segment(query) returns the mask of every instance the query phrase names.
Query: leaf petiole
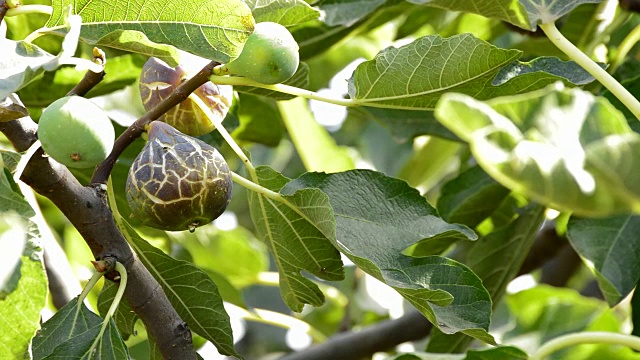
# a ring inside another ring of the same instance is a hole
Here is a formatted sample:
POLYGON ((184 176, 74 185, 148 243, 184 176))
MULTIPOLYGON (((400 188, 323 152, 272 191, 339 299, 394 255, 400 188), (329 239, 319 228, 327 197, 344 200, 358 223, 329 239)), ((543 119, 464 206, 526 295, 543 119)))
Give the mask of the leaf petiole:
POLYGON ((553 43, 568 56, 582 67, 599 81, 612 93, 633 113, 636 118, 640 119, 640 102, 625 88, 607 72, 574 45, 567 39, 561 33, 557 28, 554 23, 540 24, 540 26, 552 43, 553 43))
POLYGON ((102 338, 111 318, 114 314, 123 296, 126 287, 127 281, 127 273, 125 267, 121 263, 116 261, 115 270, 119 272, 120 276, 120 282, 116 293, 113 301, 107 313, 104 318, 100 331, 90 348, 89 353, 92 353, 102 338))
POLYGON ((211 112, 209 108, 204 102, 203 100, 193 93, 189 94, 189 99, 191 100, 200 108, 213 124, 223 138, 237 155, 244 163, 253 178, 255 178, 255 170, 251 162, 242 150, 222 124, 222 121, 218 120, 217 116, 211 112))
POLYGON ((291 206, 280 194, 266 188, 250 180, 245 178, 234 172, 231 172, 232 177, 233 181, 248 189, 264 196, 268 198, 291 206))
POLYGON ((542 346, 528 359, 533 360, 542 360, 555 352, 567 347, 583 344, 604 344, 621 345, 626 346, 635 350, 640 350, 640 337, 630 335, 607 332, 581 332, 579 333, 569 334, 555 338, 542 346))
POLYGON ((214 84, 242 86, 252 86, 275 91, 305 98, 343 106, 356 106, 360 105, 359 101, 352 99, 336 98, 323 96, 315 92, 284 84, 266 85, 243 77, 221 76, 214 75, 209 78, 214 84))

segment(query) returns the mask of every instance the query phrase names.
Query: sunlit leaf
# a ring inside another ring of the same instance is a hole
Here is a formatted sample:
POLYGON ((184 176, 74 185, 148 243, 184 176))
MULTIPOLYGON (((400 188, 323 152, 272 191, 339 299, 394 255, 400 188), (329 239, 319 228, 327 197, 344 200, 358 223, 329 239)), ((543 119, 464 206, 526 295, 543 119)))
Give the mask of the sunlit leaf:
POLYGON ((10 211, 14 211, 26 218, 32 217, 35 213, 20 191, 18 187, 15 183, 8 168, 0 168, 0 213, 10 211))
MULTIPOLYGON (((169 45, 202 57, 225 63, 239 55, 245 40, 253 29, 254 21, 249 8, 240 0, 212 0, 197 2, 185 2, 171 6, 160 0, 153 0, 142 2, 132 2, 124 0, 115 0, 108 2, 97 2, 89 0, 54 0, 52 4, 54 11, 46 25, 50 32, 65 34, 65 29, 60 26, 64 23, 63 15, 67 6, 72 5, 72 13, 82 16, 83 20, 80 38, 91 44, 111 46, 132 51, 143 49, 147 55, 151 42, 169 45)), ((167 46, 157 46, 162 49, 167 46)))
POLYGON ((3 50, 3 55, 0 59, 0 98, 4 99, 28 84, 33 81, 36 77, 44 72, 45 68, 55 57, 36 46, 32 44, 21 41, 16 41, 0 38, 0 46, 3 50))
POLYGON ((460 34, 445 39, 436 34, 420 38, 400 48, 390 47, 380 52, 373 60, 364 62, 358 66, 349 82, 349 95, 358 105, 410 110, 433 110, 439 98, 444 94, 450 92, 464 93, 480 100, 505 95, 512 95, 535 90, 560 80, 568 82, 572 79, 577 79, 583 82, 590 78, 580 67, 572 63, 566 64, 561 68, 551 66, 554 62, 541 62, 535 66, 517 63, 513 64, 522 54, 519 50, 498 48, 469 34, 460 34), (504 73, 500 72, 506 67, 508 71, 504 73))
POLYGON ((446 94, 435 111, 438 120, 463 139, 469 142, 472 151, 482 168, 504 186, 528 196, 548 206, 586 216, 604 216, 623 212, 640 211, 640 176, 632 167, 639 161, 636 155, 640 149, 640 135, 633 133, 623 115, 604 99, 578 89, 564 89, 556 85, 543 90, 517 96, 492 99, 483 103, 463 94, 446 94))
POLYGON ((464 226, 446 223, 418 192, 403 181, 372 171, 355 170, 334 174, 308 173, 289 183, 280 191, 284 194, 296 194, 313 189, 320 189, 329 196, 330 204, 335 213, 336 229, 336 239, 334 245, 364 271, 393 287, 425 315, 438 328, 448 333, 461 332, 493 344, 493 338, 487 332, 491 302, 489 295, 478 277, 463 264, 443 257, 433 256, 412 259, 402 254, 403 250, 419 241, 440 241, 447 239, 454 241, 461 238, 476 239, 476 235, 464 226))
POLYGON ((508 22, 526 29, 531 29, 533 26, 528 19, 525 7, 521 4, 522 0, 406 0, 412 3, 421 4, 438 7, 454 11, 461 11, 475 13, 486 17, 499 19, 508 22))
POLYGON ((224 308, 221 297, 215 284, 206 273, 189 262, 175 259, 149 244, 146 240, 142 239, 128 223, 124 222, 132 246, 143 263, 160 284, 172 304, 180 316, 194 332, 212 342, 221 354, 237 356, 234 348, 231 327, 229 317, 224 308))
POLYGON ((640 254, 640 240, 637 236, 640 232, 640 216, 632 215, 621 215, 606 218, 590 219, 571 217, 567 227, 567 235, 571 244, 580 256, 592 263, 601 290, 609 304, 613 306, 626 297, 636 285, 640 278, 640 265, 638 261, 640 254))
MULTIPOLYGON (((305 189, 284 198, 293 205, 289 206, 252 191, 249 194, 251 216, 258 233, 272 253, 280 275, 280 287, 282 296, 288 306, 295 311, 301 311, 305 303, 320 307, 324 301, 324 296, 316 284, 303 276, 300 272, 304 270, 322 279, 334 281, 340 280, 345 276, 338 250, 333 246, 330 238, 335 239, 335 227, 332 210, 327 196, 317 189, 305 189), (310 218, 307 212, 311 212, 314 217, 310 218)), ((256 167, 259 184, 273 191, 279 191, 290 180, 269 167, 256 167)))
POLYGON ((302 0, 242 0, 249 6, 255 19, 256 23, 263 22, 275 22, 285 26, 291 26, 311 20, 317 19, 321 13, 318 10, 312 7, 306 2, 302 0))

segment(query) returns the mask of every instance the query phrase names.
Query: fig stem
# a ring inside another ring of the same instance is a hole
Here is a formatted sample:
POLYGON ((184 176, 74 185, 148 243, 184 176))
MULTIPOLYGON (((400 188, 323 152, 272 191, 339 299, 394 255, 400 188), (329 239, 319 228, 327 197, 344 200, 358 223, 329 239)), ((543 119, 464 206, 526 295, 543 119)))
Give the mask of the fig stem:
POLYGON ((287 206, 303 218, 310 222, 312 222, 307 215, 302 212, 297 206, 289 201, 279 193, 275 192, 257 184, 257 175, 254 169, 252 176, 254 176, 254 181, 247 179, 232 171, 231 172, 232 178, 235 182, 251 191, 252 191, 267 198, 281 203, 287 206))
POLYGON ((223 138, 240 159, 241 159, 247 168, 251 175, 254 180, 255 171, 254 166, 242 150, 222 124, 222 121, 216 116, 204 102, 201 98, 194 94, 190 94, 189 97, 200 109, 209 119, 213 123, 215 127, 223 138))
POLYGON ((291 206, 287 200, 280 194, 264 187, 250 180, 245 178, 238 174, 232 171, 231 173, 233 181, 244 187, 248 189, 264 196, 268 198, 285 204, 291 206))
POLYGON ((91 184, 106 184, 109 177, 118 158, 128 146, 144 132, 147 125, 183 101, 187 99, 189 95, 199 87, 207 82, 212 73, 214 68, 221 63, 216 61, 212 61, 204 67, 194 76, 187 81, 178 86, 169 96, 139 118, 130 126, 116 139, 113 149, 106 159, 97 166, 91 180, 91 184))
POLYGON ((90 348, 89 353, 93 352, 93 351, 101 340, 106 328, 115 312, 123 296, 126 287, 127 281, 127 273, 125 267, 119 262, 115 262, 115 270, 119 272, 119 282, 118 289, 115 295, 112 303, 107 313, 104 318, 103 323, 101 327, 100 332, 92 344, 90 348))
POLYGON ((558 29, 553 22, 539 25, 551 42, 555 45, 569 57, 582 67, 601 83, 627 107, 633 114, 636 118, 640 119, 640 102, 621 84, 611 75, 569 41, 558 29))
POLYGON ((101 66, 102 70, 98 72, 92 71, 91 69, 86 72, 82 80, 71 90, 65 96, 84 96, 92 89, 104 79, 105 73, 104 68, 106 64, 106 55, 103 51, 96 47, 93 47, 93 62, 101 66))
MULTIPOLYGON (((323 96, 315 92, 288 85, 282 84, 267 85, 242 77, 220 76, 213 75, 209 78, 214 84, 242 86, 250 86, 262 88, 305 98, 324 102, 342 106, 357 106, 362 105, 362 102, 356 99, 352 99, 336 98, 323 96)), ((375 104, 366 104, 369 106, 375 106, 375 104)))

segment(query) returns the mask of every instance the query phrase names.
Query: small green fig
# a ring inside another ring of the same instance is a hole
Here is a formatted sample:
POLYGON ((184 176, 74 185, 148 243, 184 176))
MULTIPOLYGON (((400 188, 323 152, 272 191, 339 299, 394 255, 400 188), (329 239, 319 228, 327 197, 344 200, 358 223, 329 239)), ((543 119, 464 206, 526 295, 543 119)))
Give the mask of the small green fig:
POLYGON ((216 149, 204 142, 184 134, 164 122, 154 121, 148 126, 148 141, 130 168, 126 184, 128 203, 134 216, 147 226, 169 231, 195 230, 195 228, 209 223, 221 215, 229 204, 232 192, 232 182, 230 169, 222 156, 216 149))
POLYGON ((277 23, 269 22, 262 22, 255 25, 254 31, 247 39, 239 56, 221 68, 221 73, 242 76, 264 84, 275 84, 283 82, 294 75, 299 65, 299 46, 289 31, 283 26, 277 23))
POLYGON ((113 148, 115 135, 113 125, 104 111, 98 106, 89 100, 79 96, 70 96, 61 98, 55 101, 44 110, 40 118, 37 133, 43 149, 50 157, 62 164, 74 168, 89 168, 95 166, 107 157, 113 148))
MULTIPOLYGON (((140 93, 144 107, 148 111, 170 95, 175 88, 188 79, 189 75, 185 68, 180 65, 175 68, 171 67, 162 60, 152 57, 144 65, 141 73, 139 85, 140 93)), ((186 135, 197 136, 206 134, 216 129, 213 123, 195 102, 188 98, 164 114, 158 119, 169 124, 186 135)), ((228 85, 217 85, 208 81, 193 92, 209 107, 213 114, 217 116, 220 122, 224 119, 229 109, 232 97, 232 87, 228 85)))

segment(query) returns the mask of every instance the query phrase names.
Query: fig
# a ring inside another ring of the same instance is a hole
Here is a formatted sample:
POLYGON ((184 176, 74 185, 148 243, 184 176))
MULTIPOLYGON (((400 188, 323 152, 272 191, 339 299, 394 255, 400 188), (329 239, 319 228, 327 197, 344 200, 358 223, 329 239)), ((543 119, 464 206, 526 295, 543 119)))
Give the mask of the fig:
POLYGON ((223 66, 220 71, 221 74, 226 74, 242 76, 264 84, 275 84, 283 82, 294 75, 299 65, 299 46, 289 31, 283 26, 277 23, 269 22, 256 23, 254 31, 247 39, 240 55, 235 59, 223 66))
MULTIPOLYGON (((185 67, 179 65, 175 68, 171 67, 162 60, 152 57, 144 65, 140 77, 139 88, 144 108, 148 111, 170 95, 174 89, 189 78, 189 74, 185 67)), ((184 134, 192 136, 201 136, 216 129, 213 123, 192 100, 188 98, 157 119, 169 124, 184 134)), ((208 82, 201 86, 194 92, 222 122, 229 109, 232 97, 232 87, 228 85, 218 85, 208 82)))
POLYGON ((113 148, 115 135, 114 127, 106 114, 100 107, 89 100, 79 96, 68 96, 56 100, 45 109, 40 118, 37 133, 43 149, 50 157, 62 164, 72 168, 89 168, 95 166, 107 157, 113 148))
POLYGON ((145 225, 166 231, 178 231, 187 230, 194 231, 196 227, 210 223, 223 213, 230 201, 232 192, 232 180, 230 170, 224 158, 215 148, 200 140, 184 134, 170 125, 160 121, 152 121, 148 128, 148 141, 131 166, 126 183, 127 199, 133 215, 145 225))

